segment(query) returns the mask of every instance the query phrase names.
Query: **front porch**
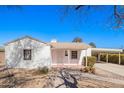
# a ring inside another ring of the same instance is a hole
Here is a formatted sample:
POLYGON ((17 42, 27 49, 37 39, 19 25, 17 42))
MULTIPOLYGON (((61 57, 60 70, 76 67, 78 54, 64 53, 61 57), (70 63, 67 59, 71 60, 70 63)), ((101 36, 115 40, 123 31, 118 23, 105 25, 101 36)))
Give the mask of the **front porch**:
POLYGON ((80 58, 81 50, 66 49, 52 49, 51 53, 52 51, 52 66, 55 67, 67 67, 78 66, 76 67, 80 66, 80 60, 81 62, 80 58))

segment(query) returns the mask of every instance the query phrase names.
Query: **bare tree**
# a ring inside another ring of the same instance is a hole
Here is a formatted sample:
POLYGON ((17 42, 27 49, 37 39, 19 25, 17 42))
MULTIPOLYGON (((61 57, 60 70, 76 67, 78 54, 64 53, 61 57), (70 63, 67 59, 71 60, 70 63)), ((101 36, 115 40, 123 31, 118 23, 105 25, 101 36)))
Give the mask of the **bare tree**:
MULTIPOLYGON (((100 7, 104 7, 106 6, 96 5, 75 5, 71 6, 63 6, 67 8, 63 9, 65 10, 63 14, 65 16, 69 15, 71 13, 68 11, 80 13, 81 11, 85 11, 89 13, 91 13, 89 11, 90 9, 94 9, 94 11, 99 10, 101 13, 102 11, 100 7)), ((118 28, 122 27, 124 22, 123 23, 124 19, 124 7, 121 5, 114 5, 111 7, 114 7, 110 10, 113 12, 112 17, 111 16, 112 21, 116 21, 114 23, 116 28, 118 28)), ((83 20, 85 19, 81 19, 78 21, 83 20)), ((83 17, 86 16, 85 14, 83 17)), ((109 16, 108 17, 109 19, 109 16)))

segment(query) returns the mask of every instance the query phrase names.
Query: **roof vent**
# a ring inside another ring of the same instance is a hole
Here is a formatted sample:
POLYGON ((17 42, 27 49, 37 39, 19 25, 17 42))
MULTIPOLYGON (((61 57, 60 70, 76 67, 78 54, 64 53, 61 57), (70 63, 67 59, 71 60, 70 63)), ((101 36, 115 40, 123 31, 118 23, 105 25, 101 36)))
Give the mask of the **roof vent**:
POLYGON ((52 43, 56 43, 58 41, 56 39, 52 39, 51 42, 52 43))

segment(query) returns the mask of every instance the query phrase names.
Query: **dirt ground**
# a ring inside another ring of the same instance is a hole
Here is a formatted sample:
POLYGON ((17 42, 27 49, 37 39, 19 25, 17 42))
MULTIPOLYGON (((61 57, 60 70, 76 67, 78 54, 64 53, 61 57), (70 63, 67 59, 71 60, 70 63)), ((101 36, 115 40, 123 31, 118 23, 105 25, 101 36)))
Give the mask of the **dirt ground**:
POLYGON ((38 71, 34 70, 20 69, 8 69, 10 70, 5 70, 1 72, 0 73, 0 87, 4 87, 2 88, 6 87, 9 88, 7 87, 14 88, 12 87, 19 88, 39 88, 44 86, 45 82, 46 79, 47 81, 48 75, 46 74, 39 74, 35 73, 38 71))
POLYGON ((108 82, 98 80, 86 78, 82 78, 82 79, 78 81, 78 86, 81 88, 124 88, 124 85, 121 85, 108 82))
MULTIPOLYGON (((58 69, 54 69, 50 70, 48 74, 39 74, 36 69, 31 70, 23 69, 7 69, 3 67, 3 69, 1 66, 0 71, 0 87, 3 88, 9 88, 7 87, 14 88, 63 88, 61 87, 66 88, 124 88, 124 85, 120 84, 113 83, 111 82, 107 82, 107 81, 89 78, 90 77, 92 77, 92 74, 87 74, 90 76, 88 77, 84 74, 86 73, 83 73, 78 70, 58 69)), ((97 74, 94 76, 105 77, 106 77, 105 75, 106 75, 104 71, 99 70, 97 74), (105 74, 104 75, 99 74, 100 72, 100 71, 105 74)), ((109 74, 111 73, 107 73, 107 74, 107 78, 109 78, 109 74)), ((111 74, 110 77, 111 78, 113 78, 111 74)), ((124 80, 122 76, 121 79, 122 80, 124 80)))

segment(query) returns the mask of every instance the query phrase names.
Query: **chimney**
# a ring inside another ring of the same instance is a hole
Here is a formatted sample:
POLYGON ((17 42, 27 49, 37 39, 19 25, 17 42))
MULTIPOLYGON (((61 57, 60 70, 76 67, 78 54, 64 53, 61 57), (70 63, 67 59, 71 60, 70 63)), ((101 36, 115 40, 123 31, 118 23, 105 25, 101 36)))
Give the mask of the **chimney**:
POLYGON ((52 39, 51 42, 52 43, 56 43, 58 41, 56 39, 52 39))

